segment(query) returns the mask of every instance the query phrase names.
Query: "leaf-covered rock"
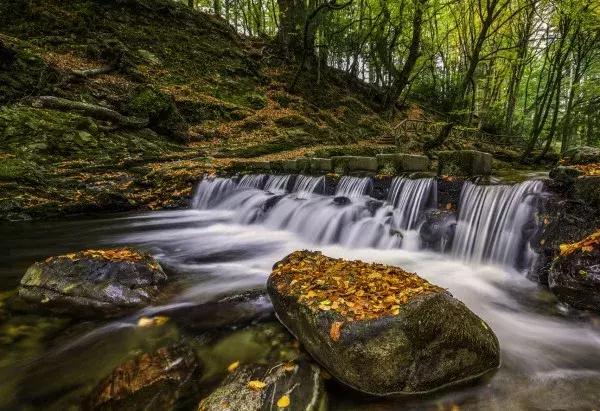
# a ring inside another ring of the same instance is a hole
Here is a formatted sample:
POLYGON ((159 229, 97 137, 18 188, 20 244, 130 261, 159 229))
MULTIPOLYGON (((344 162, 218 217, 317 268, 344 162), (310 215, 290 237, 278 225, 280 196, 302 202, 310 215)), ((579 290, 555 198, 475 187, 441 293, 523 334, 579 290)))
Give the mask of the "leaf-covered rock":
POLYGON ((448 292, 413 274, 395 267, 329 258, 319 252, 297 251, 275 264, 267 286, 278 318, 300 341, 306 350, 338 380, 360 391, 378 395, 423 393, 476 378, 498 367, 499 363, 499 345, 496 337, 488 325, 448 292))
POLYGON ((253 364, 236 366, 216 390, 201 401, 198 407, 198 411, 224 411, 228 410, 243 411, 260 411, 284 409, 290 411, 320 411, 324 394, 324 389, 320 367, 302 357, 295 361, 268 365, 259 365, 253 364))
POLYGON ((89 250, 49 258, 41 262, 37 262, 30 267, 21 280, 19 291, 20 297, 38 307, 57 313, 80 317, 110 317, 120 315, 143 307, 151 303, 158 295, 160 288, 168 278, 158 263, 149 255, 127 248, 104 250, 89 250))
POLYGON ((560 254, 554 261, 549 272, 548 283, 550 288, 560 299, 577 308, 600 311, 600 230, 578 242, 569 244, 560 244, 560 254))
POLYGON ((118 366, 98 384, 88 398, 84 408, 98 410, 169 410, 174 409, 178 399, 188 392, 193 392, 201 366, 193 350, 188 346, 181 344, 168 347, 163 347, 154 352, 142 354, 118 366))

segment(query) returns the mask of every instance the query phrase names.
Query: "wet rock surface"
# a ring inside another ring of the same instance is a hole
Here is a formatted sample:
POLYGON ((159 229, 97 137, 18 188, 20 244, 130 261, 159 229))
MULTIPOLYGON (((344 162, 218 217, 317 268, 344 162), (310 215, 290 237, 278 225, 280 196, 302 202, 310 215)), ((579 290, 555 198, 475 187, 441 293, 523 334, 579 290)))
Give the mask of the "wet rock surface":
POLYGON ((178 400, 187 394, 194 392, 197 379, 201 371, 201 366, 193 350, 184 344, 179 344, 168 347, 163 347, 152 353, 144 353, 120 365, 116 368, 96 386, 84 405, 83 409, 106 410, 169 410, 174 409, 178 400))
POLYGON ((234 369, 215 391, 201 401, 198 407, 198 411, 223 411, 227 410, 246 411, 273 410, 280 409, 304 411, 316 411, 321 409, 324 393, 324 388, 321 371, 319 367, 305 358, 301 358, 294 361, 269 365, 242 365, 234 369))
POLYGON ((478 377, 499 366, 499 346, 497 338, 487 324, 446 291, 400 269, 383 265, 333 259, 316 252, 294 252, 275 265, 268 282, 268 291, 279 319, 299 340, 307 351, 338 380, 360 391, 376 395, 424 393, 478 377))
POLYGON ((185 305, 160 313, 169 317, 183 328, 192 331, 204 331, 225 328, 234 328, 246 325, 255 322, 267 321, 274 318, 273 308, 269 298, 265 290, 250 290, 224 297, 218 300, 198 305, 185 305))
POLYGON ((548 276, 553 262, 560 252, 560 245, 574 243, 593 233, 600 225, 600 204, 594 200, 594 193, 600 193, 599 185, 593 182, 594 177, 580 177, 570 182, 551 180, 547 181, 546 186, 547 193, 540 199, 541 205, 541 212, 537 213, 537 224, 538 228, 531 240, 531 246, 538 256, 529 276, 543 284, 548 284, 548 276))
POLYGON ((452 210, 443 210, 433 209, 425 212, 424 216, 424 220, 419 230, 419 235, 424 247, 430 249, 437 251, 444 252, 451 249, 457 222, 456 212, 452 210))
POLYGON ((143 307, 155 300, 162 285, 166 283, 167 277, 158 263, 149 255, 127 248, 106 250, 90 250, 48 258, 44 261, 33 264, 27 271, 21 280, 19 290, 19 296, 36 307, 58 314, 64 314, 76 317, 112 317, 124 314, 143 307))
POLYGON ((548 280, 549 287, 560 299, 576 308, 600 311, 600 230, 577 243, 562 245, 560 255, 554 261, 550 269, 548 280))

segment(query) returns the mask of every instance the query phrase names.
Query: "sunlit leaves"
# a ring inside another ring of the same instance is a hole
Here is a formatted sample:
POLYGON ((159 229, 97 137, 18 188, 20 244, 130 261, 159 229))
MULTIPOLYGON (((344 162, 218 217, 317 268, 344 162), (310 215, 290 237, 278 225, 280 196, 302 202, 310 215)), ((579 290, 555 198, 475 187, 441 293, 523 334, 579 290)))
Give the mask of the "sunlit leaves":
MULTIPOLYGON (((293 253, 275 267, 272 275, 277 277, 276 287, 280 293, 292 296, 313 310, 338 314, 348 321, 369 319, 400 314, 401 307, 416 296, 424 293, 439 292, 443 290, 413 274, 396 267, 330 258, 317 253, 303 251, 293 253)), ((339 339, 343 321, 331 324, 330 337, 335 341, 339 339)))

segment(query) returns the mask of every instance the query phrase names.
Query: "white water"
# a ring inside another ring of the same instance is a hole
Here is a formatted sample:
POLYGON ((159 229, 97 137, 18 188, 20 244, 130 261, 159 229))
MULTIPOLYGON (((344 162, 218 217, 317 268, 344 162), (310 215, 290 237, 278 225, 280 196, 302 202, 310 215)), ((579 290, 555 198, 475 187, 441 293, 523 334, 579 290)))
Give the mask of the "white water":
MULTIPOLYGON (((333 257, 371 261, 400 266, 446 288, 489 324, 500 339, 502 367, 491 379, 476 386, 442 393, 432 399, 420 398, 410 403, 395 403, 393 399, 356 398, 350 395, 330 393, 331 410, 421 410, 452 409, 457 406, 462 410, 517 410, 546 409, 585 410, 598 409, 600 385, 600 322, 568 315, 549 293, 507 266, 479 264, 474 257, 466 261, 459 255, 434 253, 407 247, 407 239, 415 230, 400 230, 402 236, 391 233, 395 213, 427 208, 432 202, 431 194, 415 188, 431 185, 432 181, 395 182, 387 201, 374 208, 369 197, 352 198, 349 204, 335 204, 332 196, 322 196, 324 180, 308 178, 295 180, 305 188, 285 194, 275 194, 251 187, 237 188, 236 182, 223 179, 209 179, 200 184, 194 198, 199 209, 156 212, 99 221, 100 246, 136 245, 149 250, 160 259, 162 264, 177 273, 177 281, 181 281, 181 292, 163 307, 149 307, 134 315, 74 335, 73 339, 53 345, 42 353, 35 369, 45 369, 49 379, 28 386, 28 390, 41 390, 59 376, 68 387, 79 382, 83 375, 94 373, 98 358, 109 358, 115 346, 132 351, 121 331, 125 328, 144 342, 152 340, 146 332, 169 333, 173 328, 164 327, 148 330, 135 326, 138 316, 159 312, 174 306, 185 307, 208 301, 236 291, 264 286, 273 264, 293 250, 304 249, 320 250, 333 257), (48 358, 61 358, 60 362, 48 364, 48 358), (79 345, 82 356, 72 356, 79 345), (299 196, 299 191, 307 193, 307 197, 299 196), (424 193, 414 198, 414 192, 424 193)), ((479 224, 489 212, 510 214, 497 219, 508 230, 516 230, 517 218, 499 204, 514 203, 495 200, 492 208, 480 207, 472 227, 480 238, 487 238, 491 225, 479 224)), ((79 242, 84 231, 67 225, 63 239, 53 232, 52 243, 73 239, 79 242)), ((22 358, 12 368, 0 373, 5 383, 14 378, 31 359, 22 358)), ((513 199, 522 193, 537 188, 516 187, 504 195, 513 199)), ((493 197, 496 191, 510 190, 502 187, 486 187, 481 198, 493 197)), ((223 359, 223 368, 239 359, 240 353, 236 352, 223 359)), ((467 186, 461 203, 478 205, 482 202, 468 200, 471 187, 467 186)), ((501 236, 496 235, 501 247, 508 247, 501 236)), ((43 230, 33 229, 35 240, 43 230)))
MULTIPOLYGON (((161 260, 181 272, 202 273, 202 280, 188 289, 175 303, 205 300, 207 295, 222 295, 232 291, 262 286, 274 262, 296 249, 314 249, 323 251, 326 255, 348 259, 358 259, 400 266, 446 288, 472 310, 488 322, 499 338, 502 354, 502 367, 491 381, 474 388, 449 393, 431 402, 425 399, 410 406, 392 403, 354 404, 351 399, 335 398, 339 403, 333 410, 394 410, 400 407, 413 410, 433 409, 441 403, 447 404, 468 401, 462 409, 526 410, 541 409, 538 404, 545 404, 544 397, 558 386, 564 387, 547 405, 559 404, 558 409, 593 409, 595 394, 600 387, 600 329, 590 323, 561 316, 550 295, 518 273, 500 266, 464 262, 451 256, 430 252, 381 247, 362 246, 338 244, 317 244, 289 226, 284 230, 274 228, 266 221, 262 224, 235 224, 237 210, 223 211, 214 210, 202 211, 189 210, 165 213, 154 213, 144 222, 155 227, 156 220, 165 222, 163 228, 152 232, 142 231, 122 236, 117 240, 156 249, 161 260), (173 218, 185 220, 195 215, 202 224, 213 215, 221 222, 205 227, 182 229, 168 229, 173 218), (587 388, 578 390, 583 382, 587 388), (584 405, 572 408, 569 404, 584 405)), ((319 208, 332 198, 319 196, 319 208)), ((293 201, 290 195, 279 201, 293 201)), ((323 224, 327 218, 323 218, 314 224, 323 224)), ((333 212, 322 212, 331 218, 333 212)), ((305 204, 311 204, 310 200, 300 200, 305 204)))
POLYGON ((372 187, 372 182, 370 178, 363 178, 347 176, 343 176, 340 180, 336 188, 335 196, 343 196, 353 198, 362 197, 360 196, 368 195, 372 187))
POLYGON ((298 176, 291 194, 286 192, 284 187, 289 184, 289 176, 272 176, 267 178, 264 190, 258 190, 266 175, 243 176, 236 188, 223 197, 221 187, 224 183, 219 179, 199 185, 197 197, 203 199, 202 204, 209 203, 216 209, 234 210, 234 222, 245 224, 262 224, 267 227, 295 232, 303 239, 315 244, 341 244, 352 247, 401 248, 416 250, 420 247, 417 229, 422 213, 428 205, 436 205, 436 185, 433 179, 411 179, 397 178, 392 182, 388 201, 378 201, 367 196, 373 185, 371 178, 341 177, 335 192, 335 197, 316 194, 324 190, 324 177, 298 176), (209 200, 213 196, 219 196, 214 200, 209 200))
POLYGON ((519 262, 528 267, 533 257, 524 239, 523 232, 527 223, 531 221, 534 212, 533 205, 537 195, 541 193, 543 188, 543 182, 531 180, 512 186, 499 185, 495 186, 480 186, 470 183, 466 183, 462 190, 459 207, 460 211, 452 251, 452 255, 458 258, 478 262, 491 262, 507 265, 514 265, 519 262))

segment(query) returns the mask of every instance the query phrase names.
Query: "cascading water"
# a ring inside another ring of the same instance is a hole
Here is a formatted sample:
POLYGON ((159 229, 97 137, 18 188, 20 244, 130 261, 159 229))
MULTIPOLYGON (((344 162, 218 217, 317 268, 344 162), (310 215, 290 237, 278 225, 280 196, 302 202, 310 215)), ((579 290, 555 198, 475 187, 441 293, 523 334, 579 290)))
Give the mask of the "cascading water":
MULTIPOLYGON (((325 192, 325 177, 319 177, 282 175, 278 176, 246 175, 237 184, 230 178, 207 178, 198 185, 192 204, 197 209, 217 208, 233 212, 235 222, 243 224, 262 224, 270 228, 295 232, 302 238, 315 244, 341 244, 349 247, 398 248, 417 250, 421 248, 419 230, 425 211, 437 206, 437 182, 433 178, 413 179, 398 177, 392 181, 386 202, 368 197, 373 185, 372 179, 345 176, 340 179, 333 197, 319 194, 325 192), (290 191, 293 177, 295 181, 290 191)), ((528 181, 514 186, 495 185, 487 186, 465 183, 461 195, 458 220, 450 254, 460 259, 475 262, 491 262, 513 267, 528 268, 534 256, 527 245, 529 237, 524 231, 531 227, 536 195, 542 192, 543 183, 539 181, 528 181)))
POLYGON ((206 209, 211 208, 217 205, 236 189, 237 185, 232 179, 226 178, 207 177, 200 182, 195 192, 192 202, 192 208, 201 209, 206 209))
POLYGON ((292 177, 291 175, 272 175, 268 177, 266 184, 265 182, 264 190, 272 193, 279 194, 287 192, 290 181, 292 177))
POLYGON ((325 182, 325 176, 315 177, 300 175, 298 175, 295 182, 294 187, 292 191, 295 193, 297 198, 307 198, 311 197, 313 193, 320 192, 324 192, 325 182))
POLYGON ((249 175, 242 176, 237 186, 239 189, 248 188, 263 189, 267 178, 267 176, 262 174, 254 175, 249 175))
POLYGON ((420 179, 409 179, 397 177, 392 182, 388 196, 388 202, 394 207, 394 228, 405 230, 415 229, 425 207, 429 204, 434 207, 437 203, 437 185, 435 180, 430 178, 420 179))
POLYGON ((512 186, 499 185, 493 186, 483 186, 467 183, 463 186, 459 207, 459 215, 451 254, 461 259, 476 262, 492 262, 507 266, 520 267, 530 267, 532 256, 527 245, 528 236, 524 232, 532 220, 535 209, 535 199, 543 191, 543 182, 532 180, 512 186))
POLYGON ((343 176, 340 180, 336 188, 335 196, 342 196, 352 198, 368 195, 372 187, 372 180, 369 178, 361 178, 357 177, 343 176))

